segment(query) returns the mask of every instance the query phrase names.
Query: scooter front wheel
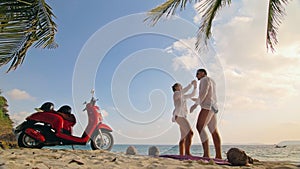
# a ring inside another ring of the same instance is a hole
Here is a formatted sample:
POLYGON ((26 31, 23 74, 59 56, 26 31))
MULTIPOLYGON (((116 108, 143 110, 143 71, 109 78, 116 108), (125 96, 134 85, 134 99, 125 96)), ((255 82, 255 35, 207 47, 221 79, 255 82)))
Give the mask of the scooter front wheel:
POLYGON ((18 145, 19 147, 30 148, 42 148, 43 146, 44 145, 40 142, 32 138, 23 131, 22 131, 19 136, 18 139, 18 145))
POLYGON ((101 133, 99 132, 91 138, 91 148, 94 150, 106 150, 110 151, 112 149, 114 142, 114 140, 112 134, 110 132, 103 130, 102 129, 101 133))

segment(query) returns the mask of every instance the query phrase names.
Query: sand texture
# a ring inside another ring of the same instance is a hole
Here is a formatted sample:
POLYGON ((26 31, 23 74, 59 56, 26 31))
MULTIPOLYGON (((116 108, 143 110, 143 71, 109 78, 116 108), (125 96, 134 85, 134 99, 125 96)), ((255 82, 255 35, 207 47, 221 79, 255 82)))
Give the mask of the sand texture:
POLYGON ((127 155, 124 153, 114 153, 101 150, 64 150, 42 149, 8 149, 4 150, 0 149, 0 169, 61 169, 65 168, 72 169, 97 169, 101 168, 110 169, 124 169, 128 168, 133 169, 143 168, 156 169, 171 169, 175 168, 180 169, 188 168, 207 169, 236 168, 243 169, 247 168, 264 169, 293 169, 300 168, 300 166, 289 164, 289 162, 258 162, 248 167, 245 166, 241 167, 225 165, 218 165, 211 163, 205 163, 202 161, 182 161, 158 157, 135 155, 127 155))

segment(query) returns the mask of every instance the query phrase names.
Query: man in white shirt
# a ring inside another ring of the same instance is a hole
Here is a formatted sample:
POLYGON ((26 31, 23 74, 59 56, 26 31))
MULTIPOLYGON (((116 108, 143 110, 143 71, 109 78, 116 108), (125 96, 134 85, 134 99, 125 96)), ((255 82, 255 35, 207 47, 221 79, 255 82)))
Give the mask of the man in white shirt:
POLYGON ((179 126, 180 130, 181 136, 179 143, 179 151, 180 155, 191 155, 190 150, 192 139, 193 133, 190 125, 186 117, 188 113, 187 105, 186 104, 186 99, 191 98, 195 95, 197 83, 194 79, 188 86, 182 89, 182 85, 178 83, 175 83, 172 87, 173 93, 174 91, 173 98, 175 108, 173 112, 173 114, 172 121, 175 122, 176 121, 179 126), (193 84, 193 91, 189 94, 185 94, 192 86, 193 84))
POLYGON ((199 105, 201 106, 201 110, 199 114, 196 127, 200 136, 203 148, 204 153, 203 157, 210 157, 209 148, 209 142, 207 134, 204 128, 207 126, 212 136, 216 152, 216 154, 215 158, 222 159, 221 148, 221 140, 217 127, 217 121, 216 114, 218 111, 217 103, 216 90, 216 85, 214 81, 209 77, 208 78, 207 73, 205 69, 198 69, 197 72, 196 76, 199 81, 200 79, 199 90, 199 97, 195 99, 194 98, 195 104, 191 107, 190 112, 191 112, 199 105))

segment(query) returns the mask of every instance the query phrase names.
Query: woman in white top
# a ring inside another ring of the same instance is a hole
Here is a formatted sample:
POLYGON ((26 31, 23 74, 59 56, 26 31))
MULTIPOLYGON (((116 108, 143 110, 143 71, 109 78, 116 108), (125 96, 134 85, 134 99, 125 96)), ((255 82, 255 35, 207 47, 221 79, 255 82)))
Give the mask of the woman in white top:
POLYGON ((179 151, 180 155, 191 155, 190 150, 193 133, 190 125, 186 117, 188 113, 187 105, 186 104, 186 99, 191 98, 195 95, 196 91, 197 83, 194 79, 187 87, 183 88, 181 84, 177 83, 175 83, 172 87, 173 93, 174 91, 173 98, 175 108, 173 112, 173 114, 172 121, 175 122, 176 121, 179 126, 180 130, 181 136, 179 143, 179 151), (189 94, 184 94, 192 87, 193 85, 193 91, 189 94))

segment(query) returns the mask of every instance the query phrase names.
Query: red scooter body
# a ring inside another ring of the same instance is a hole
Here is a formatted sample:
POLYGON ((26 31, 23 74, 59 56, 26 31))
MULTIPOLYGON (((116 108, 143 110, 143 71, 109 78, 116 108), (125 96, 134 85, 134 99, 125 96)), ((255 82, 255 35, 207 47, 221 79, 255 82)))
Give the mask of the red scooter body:
POLYGON ((113 145, 113 138, 111 134, 112 130, 109 126, 103 123, 103 118, 100 112, 100 108, 95 105, 96 101, 93 96, 91 100, 88 104, 87 102, 85 109, 88 115, 88 124, 86 128, 81 137, 73 136, 71 132, 63 132, 68 131, 75 125, 75 122, 71 122, 66 119, 56 111, 40 112, 34 113, 26 118, 26 121, 21 124, 16 128, 15 132, 19 134, 18 143, 20 147, 36 148, 40 148, 44 146, 67 145, 82 145, 87 144, 91 139, 91 149, 103 149, 110 150, 113 145))

